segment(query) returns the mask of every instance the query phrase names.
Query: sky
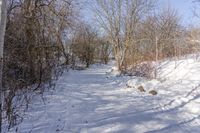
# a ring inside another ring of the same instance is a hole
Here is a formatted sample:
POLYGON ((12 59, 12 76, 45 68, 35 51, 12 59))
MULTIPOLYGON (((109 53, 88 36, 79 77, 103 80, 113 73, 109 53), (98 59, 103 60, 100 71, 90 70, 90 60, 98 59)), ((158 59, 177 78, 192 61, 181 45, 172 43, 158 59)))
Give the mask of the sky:
MULTIPOLYGON (((195 0, 159 0, 158 5, 159 6, 162 8, 167 7, 169 4, 170 6, 170 7, 176 10, 177 10, 178 13, 181 18, 181 21, 182 25, 187 26, 200 26, 200 17, 199 19, 195 17, 194 16, 194 8, 195 4, 197 7, 197 3, 192 2, 195 0)), ((94 19, 93 15, 94 15, 91 11, 91 9, 89 12, 87 8, 86 9, 83 14, 86 20, 92 22, 94 19)), ((83 0, 81 1, 91 2, 94 0, 83 0)), ((200 2, 199 4, 199 10, 200 8, 200 2)), ((200 14, 200 9, 199 12, 200 14)))
MULTIPOLYGON (((194 6, 198 4, 193 2, 195 0, 160 0, 160 4, 161 2, 163 7, 164 6, 167 4, 170 4, 171 7, 177 10, 179 14, 182 19, 182 24, 185 25, 193 25, 195 26, 200 24, 200 19, 197 19, 194 15, 194 6)), ((200 8, 200 3, 199 6, 200 8)))

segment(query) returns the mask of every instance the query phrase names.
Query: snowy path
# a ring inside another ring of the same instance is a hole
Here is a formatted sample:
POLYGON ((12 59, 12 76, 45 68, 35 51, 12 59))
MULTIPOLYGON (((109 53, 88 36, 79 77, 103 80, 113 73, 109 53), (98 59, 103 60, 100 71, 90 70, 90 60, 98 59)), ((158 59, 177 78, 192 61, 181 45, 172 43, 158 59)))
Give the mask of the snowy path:
POLYGON ((126 83, 130 77, 117 77, 111 76, 107 78, 106 72, 113 66, 96 66, 84 71, 66 72, 62 76, 57 83, 55 91, 44 93, 44 102, 38 97, 34 100, 26 114, 23 123, 13 129, 9 132, 15 132, 16 128, 19 133, 80 133, 123 133, 164 132, 164 133, 173 132, 179 133, 186 132, 195 133, 200 133, 200 111, 198 110, 200 107, 200 94, 194 87, 197 83, 191 84, 189 88, 184 81, 179 82, 166 82, 157 87, 162 87, 157 96, 152 96, 147 93, 141 93, 134 89, 130 89, 126 88, 126 83), (187 87, 187 90, 182 91, 179 88, 187 87), (193 90, 196 94, 191 97, 190 92, 193 94, 193 90), (170 92, 174 87, 174 93, 170 92), (191 112, 191 109, 194 105, 195 107, 191 112))

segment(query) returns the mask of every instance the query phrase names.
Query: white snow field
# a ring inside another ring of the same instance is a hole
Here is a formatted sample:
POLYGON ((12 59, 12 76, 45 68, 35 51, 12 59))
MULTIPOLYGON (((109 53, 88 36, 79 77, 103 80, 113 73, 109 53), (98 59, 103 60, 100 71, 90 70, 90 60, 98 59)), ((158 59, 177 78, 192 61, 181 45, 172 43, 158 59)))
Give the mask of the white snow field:
POLYGON ((106 73, 113 67, 113 63, 106 65, 95 65, 86 70, 65 72, 62 77, 58 80, 55 89, 45 93, 42 100, 39 96, 34 99, 24 117, 23 123, 11 129, 9 132, 26 133, 107 133, 188 133, 200 133, 200 61, 191 58, 177 61, 165 61, 160 64, 161 68, 159 72, 158 79, 149 81, 143 78, 131 77, 118 77, 110 73, 106 73), (135 88, 140 85, 143 85, 146 91, 142 93, 135 88), (151 89, 156 90, 158 94, 154 96, 147 93, 151 89), (126 83, 133 87, 127 89, 126 83))

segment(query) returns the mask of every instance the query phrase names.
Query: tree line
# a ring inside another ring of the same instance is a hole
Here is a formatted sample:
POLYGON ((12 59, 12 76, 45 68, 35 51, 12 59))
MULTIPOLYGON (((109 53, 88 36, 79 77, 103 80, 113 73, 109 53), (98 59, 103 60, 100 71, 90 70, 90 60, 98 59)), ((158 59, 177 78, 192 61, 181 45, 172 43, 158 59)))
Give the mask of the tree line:
POLYGON ((20 115, 22 111, 27 109, 33 95, 38 94, 42 94, 46 88, 50 88, 55 87, 54 81, 62 74, 64 68, 83 69, 96 62, 108 63, 108 59, 110 48, 105 40, 98 36, 97 31, 83 20, 80 16, 81 8, 80 1, 74 0, 8 0, 5 9, 7 11, 5 29, 5 37, 3 41, 4 43, 4 53, 1 59, 5 60, 1 64, 1 70, 3 67, 2 80, 2 91, 1 96, 3 96, 2 107, 3 117, 2 119, 7 122, 9 129, 24 120, 20 115))

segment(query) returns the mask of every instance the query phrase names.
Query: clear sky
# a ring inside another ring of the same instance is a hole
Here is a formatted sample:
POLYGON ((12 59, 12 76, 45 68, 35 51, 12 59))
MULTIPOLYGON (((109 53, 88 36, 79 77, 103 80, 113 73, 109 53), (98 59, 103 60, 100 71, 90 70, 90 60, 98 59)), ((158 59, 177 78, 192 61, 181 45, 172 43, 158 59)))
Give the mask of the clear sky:
MULTIPOLYGON (((169 4, 173 9, 177 10, 181 18, 181 23, 186 26, 190 25, 193 26, 200 26, 200 17, 198 20, 195 16, 194 18, 194 12, 193 14, 195 4, 200 9, 200 2, 198 6, 198 4, 193 2, 195 0, 159 0, 159 3, 158 3, 161 8, 167 7, 169 4)), ((83 15, 87 21, 91 22, 95 19, 93 19, 93 15, 94 15, 91 10, 86 9, 83 14, 83 15)), ((94 0, 81 0, 87 2, 91 4, 93 3, 90 3, 94 0)), ((199 11, 200 14, 200 10, 199 11)))
MULTIPOLYGON (((182 18, 182 24, 187 25, 199 25, 200 23, 200 19, 198 19, 195 17, 194 16, 194 7, 197 3, 192 2, 195 0, 160 0, 160 4, 161 2, 163 7, 164 6, 167 4, 170 4, 171 7, 175 9, 177 9, 177 10, 179 14, 182 18)), ((200 8, 200 3, 199 6, 200 8)))

